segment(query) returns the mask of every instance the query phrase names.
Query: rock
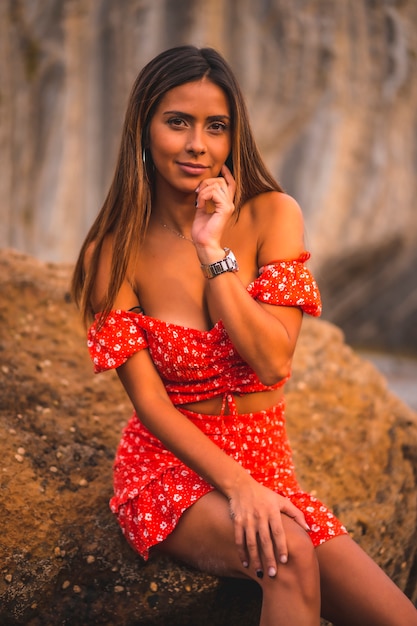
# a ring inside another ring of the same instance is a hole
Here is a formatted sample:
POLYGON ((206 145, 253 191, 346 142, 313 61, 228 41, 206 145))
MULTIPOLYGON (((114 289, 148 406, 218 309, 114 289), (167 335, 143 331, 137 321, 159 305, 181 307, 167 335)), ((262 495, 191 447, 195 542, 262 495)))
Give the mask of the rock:
POLYGON ((255 134, 267 162, 288 192, 295 196, 305 211, 309 246, 325 298, 324 317, 345 329, 349 341, 361 345, 417 351, 417 287, 413 270, 416 260, 415 198, 417 194, 417 179, 415 175, 417 90, 416 71, 417 43, 417 4, 415 0, 314 2, 198 0, 192 2, 137 0, 110 3, 106 0, 54 0, 31 2, 0 2, 0 59, 2 115, 0 121, 0 221, 0 247, 10 246, 50 261, 73 261, 86 232, 104 199, 113 169, 127 96, 139 68, 158 52, 170 46, 185 43, 214 46, 223 53, 236 71, 247 99, 255 134))
MULTIPOLYGON (((94 376, 85 345, 85 334, 67 294, 70 266, 42 262, 13 251, 0 251, 0 363, 1 367, 0 427, 3 434, 0 476, 2 542, 0 546, 0 623, 5 626, 46 626, 92 624, 127 626, 252 626, 257 623, 260 601, 256 584, 212 577, 188 569, 160 556, 145 565, 126 544, 108 507, 112 486, 112 460, 122 427, 132 411, 114 372, 94 376)), ((413 600, 417 602, 416 484, 417 480, 417 416, 387 391, 385 379, 347 346, 339 329, 326 322, 306 319, 296 356, 294 374, 287 393, 289 430, 302 484, 315 492, 337 511, 354 537, 413 600)))

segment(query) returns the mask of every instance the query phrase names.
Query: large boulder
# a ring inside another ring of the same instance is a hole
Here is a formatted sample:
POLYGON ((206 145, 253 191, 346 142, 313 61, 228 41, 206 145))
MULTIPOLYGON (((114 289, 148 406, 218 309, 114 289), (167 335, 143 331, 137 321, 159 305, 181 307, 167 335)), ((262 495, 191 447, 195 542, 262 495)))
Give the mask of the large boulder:
MULTIPOLYGON (((122 427, 132 411, 114 372, 94 377, 85 345, 85 334, 74 306, 68 299, 69 266, 48 264, 12 251, 1 251, 0 256, 0 427, 2 432, 0 529, 0 623, 5 626, 111 625, 124 626, 255 626, 261 601, 255 584, 203 575, 160 557, 146 564, 127 546, 107 505, 112 491, 112 460, 122 427)), ((353 536, 416 603, 417 599, 416 482, 417 464, 417 416, 387 390, 386 380, 347 346, 339 329, 326 322, 306 319, 297 351, 293 377, 287 391, 289 429, 301 483, 333 507, 353 536)))

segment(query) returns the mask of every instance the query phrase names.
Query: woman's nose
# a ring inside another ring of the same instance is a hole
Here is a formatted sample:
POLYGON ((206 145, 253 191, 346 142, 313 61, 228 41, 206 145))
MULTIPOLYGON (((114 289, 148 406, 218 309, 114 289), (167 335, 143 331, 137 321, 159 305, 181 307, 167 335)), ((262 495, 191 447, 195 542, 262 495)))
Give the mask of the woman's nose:
POLYGON ((191 153, 196 154, 204 154, 206 151, 206 146, 204 140, 203 132, 196 128, 190 132, 190 133, 187 139, 186 150, 191 153))

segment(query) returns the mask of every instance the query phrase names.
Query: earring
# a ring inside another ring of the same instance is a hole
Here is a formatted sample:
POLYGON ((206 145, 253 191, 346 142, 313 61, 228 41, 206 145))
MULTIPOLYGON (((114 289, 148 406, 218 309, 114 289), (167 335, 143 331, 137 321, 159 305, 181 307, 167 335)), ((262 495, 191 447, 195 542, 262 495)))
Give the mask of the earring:
POLYGON ((143 164, 145 167, 146 169, 146 148, 143 148, 142 153, 142 158, 143 164))

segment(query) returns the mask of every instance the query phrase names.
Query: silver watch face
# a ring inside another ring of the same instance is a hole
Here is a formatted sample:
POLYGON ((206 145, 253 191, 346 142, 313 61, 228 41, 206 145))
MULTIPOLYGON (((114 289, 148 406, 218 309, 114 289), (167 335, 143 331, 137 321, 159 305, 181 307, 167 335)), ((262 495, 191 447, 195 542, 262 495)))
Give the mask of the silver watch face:
POLYGON ((235 256, 231 250, 230 249, 225 259, 229 264, 230 262, 230 268, 232 271, 236 271, 238 270, 238 266, 237 261, 235 256))
POLYGON ((225 247, 226 256, 222 259, 211 264, 207 265, 201 265, 204 275, 208 278, 213 278, 218 275, 227 272, 235 272, 239 269, 236 258, 231 250, 225 247))
POLYGON ((227 271, 236 271, 237 267, 237 262, 233 252, 229 251, 225 258, 223 259, 223 263, 225 263, 227 267, 227 271))

